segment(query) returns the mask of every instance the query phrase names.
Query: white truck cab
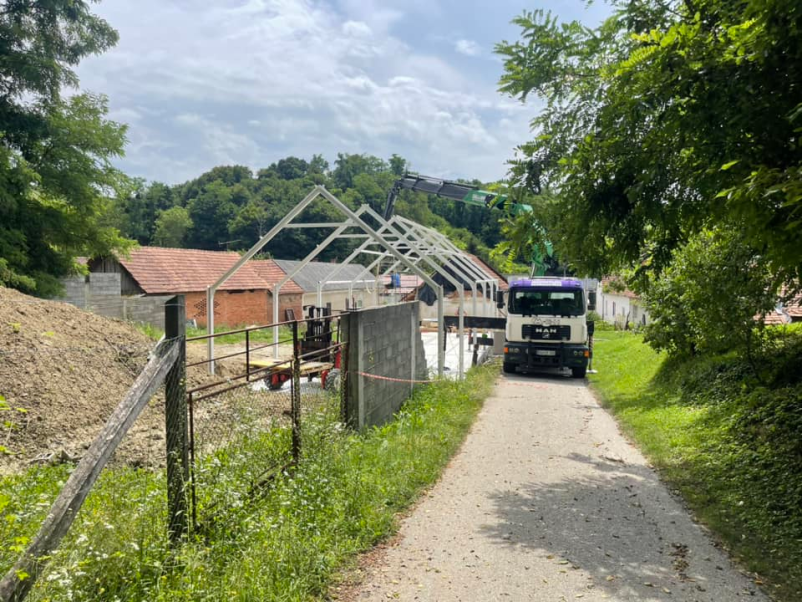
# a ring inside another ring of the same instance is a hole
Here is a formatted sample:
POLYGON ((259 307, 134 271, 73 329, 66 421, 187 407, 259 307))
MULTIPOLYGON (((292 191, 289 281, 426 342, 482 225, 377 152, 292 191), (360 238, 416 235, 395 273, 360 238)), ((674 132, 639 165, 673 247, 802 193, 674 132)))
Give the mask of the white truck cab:
POLYGON ((505 373, 542 368, 569 368, 574 378, 583 378, 586 373, 590 355, 588 342, 593 326, 587 319, 588 310, 592 310, 595 299, 591 298, 589 305, 581 280, 574 278, 541 277, 511 281, 506 303, 501 295, 498 300, 498 306, 507 310, 503 368, 505 373))

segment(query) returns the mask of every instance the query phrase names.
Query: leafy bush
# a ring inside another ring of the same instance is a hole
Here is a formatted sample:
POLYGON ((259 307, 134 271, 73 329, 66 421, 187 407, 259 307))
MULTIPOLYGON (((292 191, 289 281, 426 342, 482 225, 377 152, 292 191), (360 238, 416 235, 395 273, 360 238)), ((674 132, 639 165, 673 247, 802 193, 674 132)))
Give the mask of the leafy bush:
POLYGON ((698 353, 717 353, 733 350, 744 351, 750 360, 762 341, 764 332, 761 323, 754 318, 770 310, 776 302, 777 284, 773 281, 766 262, 734 232, 722 230, 708 231, 700 233, 674 254, 670 265, 659 279, 653 279, 648 285, 645 297, 647 308, 653 320, 646 330, 646 341, 658 350, 665 350, 678 356, 692 356, 698 353))

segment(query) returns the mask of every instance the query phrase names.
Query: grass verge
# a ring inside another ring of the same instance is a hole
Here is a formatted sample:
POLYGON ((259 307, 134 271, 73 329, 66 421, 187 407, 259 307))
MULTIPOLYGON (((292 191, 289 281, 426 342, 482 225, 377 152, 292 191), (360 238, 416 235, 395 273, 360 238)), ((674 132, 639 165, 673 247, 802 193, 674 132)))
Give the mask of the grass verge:
POLYGON ((671 486, 679 490, 696 515, 719 536, 738 560, 768 583, 768 590, 781 601, 802 601, 802 373, 802 336, 788 332, 788 339, 760 360, 762 373, 758 380, 745 361, 732 355, 675 362, 655 352, 637 335, 625 332, 601 331, 596 339, 594 363, 599 373, 590 377, 591 384, 628 433, 671 486))
MULTIPOLYGON (((351 559, 395 532, 398 512, 408 507, 422 490, 435 481, 464 438, 486 396, 490 393, 499 366, 490 365, 471 370, 465 382, 442 381, 417 391, 391 423, 359 434, 343 429, 337 419, 337 399, 317 413, 306 415, 303 431, 303 461, 291 475, 280 474, 264 497, 252 503, 240 495, 229 494, 217 512, 216 523, 175 551, 170 549, 165 534, 165 474, 123 467, 106 470, 45 574, 32 591, 30 600, 261 600, 302 601, 324 596, 333 578, 351 559)), ((34 468, 22 475, 0 480, 0 561, 5 571, 36 530, 71 468, 66 466, 34 468)), ((252 437, 213 454, 209 459, 218 471, 229 461, 236 472, 235 454, 246 460, 262 453, 282 457, 289 442, 288 429, 278 427, 261 437, 252 437)))

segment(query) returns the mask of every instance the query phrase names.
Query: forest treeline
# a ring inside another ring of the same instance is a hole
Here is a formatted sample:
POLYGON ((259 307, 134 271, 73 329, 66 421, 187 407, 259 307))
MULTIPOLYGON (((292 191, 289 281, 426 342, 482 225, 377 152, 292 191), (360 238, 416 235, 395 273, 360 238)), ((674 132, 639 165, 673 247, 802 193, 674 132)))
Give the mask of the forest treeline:
MULTIPOLYGON (((290 156, 256 171, 242 165, 218 166, 190 181, 172 186, 159 182, 134 181, 132 193, 120 197, 114 204, 113 224, 123 236, 140 244, 215 250, 247 250, 267 232, 317 185, 322 185, 353 209, 366 203, 382 215, 388 193, 396 179, 406 172, 408 165, 404 158, 394 155, 387 161, 375 156, 339 153, 332 167, 321 155, 315 155, 309 160, 290 156)), ((396 204, 396 213, 445 232, 462 247, 489 260, 490 250, 501 241, 500 213, 440 199, 432 195, 403 191, 396 204)), ((287 229, 265 247, 264 252, 277 258, 294 259, 305 257, 325 235, 323 229, 287 229)), ((301 217, 301 221, 320 222, 340 222, 344 217, 326 201, 315 201, 301 217)), ((321 255, 322 260, 342 260, 355 245, 353 239, 333 242, 321 255)))

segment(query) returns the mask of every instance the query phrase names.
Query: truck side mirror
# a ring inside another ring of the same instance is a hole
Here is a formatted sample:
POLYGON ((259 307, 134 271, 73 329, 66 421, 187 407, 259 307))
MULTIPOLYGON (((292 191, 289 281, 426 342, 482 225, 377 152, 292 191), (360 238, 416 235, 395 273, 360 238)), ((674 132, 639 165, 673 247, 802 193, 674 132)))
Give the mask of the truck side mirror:
POLYGON ((589 291, 588 294, 588 310, 591 311, 595 311, 596 307, 597 294, 596 291, 589 291))
POLYGON ((504 307, 504 295, 503 291, 498 290, 500 291, 496 291, 496 305, 498 309, 503 309, 504 307))

